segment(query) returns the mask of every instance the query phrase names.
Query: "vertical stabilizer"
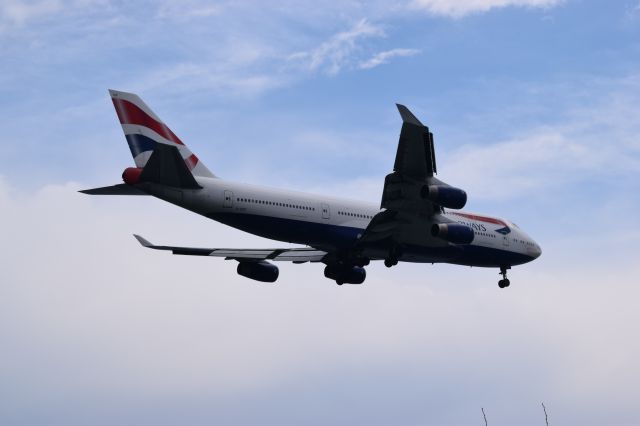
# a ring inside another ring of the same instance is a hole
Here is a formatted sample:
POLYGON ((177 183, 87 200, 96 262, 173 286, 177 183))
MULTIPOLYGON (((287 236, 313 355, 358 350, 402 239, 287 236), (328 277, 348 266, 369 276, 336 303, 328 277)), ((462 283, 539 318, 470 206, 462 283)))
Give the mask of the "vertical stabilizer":
POLYGON ((138 168, 144 168, 158 143, 176 147, 190 172, 195 176, 208 177, 215 177, 209 170, 153 111, 135 94, 113 90, 109 90, 113 103, 135 163, 138 168))

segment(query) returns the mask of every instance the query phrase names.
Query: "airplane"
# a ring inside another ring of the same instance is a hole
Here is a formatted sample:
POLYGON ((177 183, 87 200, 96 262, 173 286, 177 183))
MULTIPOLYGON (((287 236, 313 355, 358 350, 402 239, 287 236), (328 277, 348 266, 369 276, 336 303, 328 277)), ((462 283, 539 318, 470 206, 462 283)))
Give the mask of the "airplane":
POLYGON ((433 134, 404 105, 396 104, 402 121, 393 171, 385 177, 380 205, 327 196, 309 194, 229 181, 214 175, 204 164, 138 96, 132 93, 108 90, 136 166, 126 168, 121 176, 124 183, 79 191, 90 195, 150 195, 240 230, 269 239, 298 244, 304 247, 266 249, 224 248, 201 248, 155 245, 137 234, 133 236, 146 248, 169 251, 177 255, 212 256, 237 261, 237 274, 261 282, 276 282, 280 270, 271 262, 320 262, 325 264, 324 275, 338 284, 362 284, 367 276, 364 267, 381 259, 388 268, 401 262, 443 263, 499 269, 499 288, 511 285, 506 273, 511 267, 532 261, 541 255, 541 247, 513 222, 495 217, 461 211, 468 199, 464 190, 449 185, 435 177, 437 173, 433 134))

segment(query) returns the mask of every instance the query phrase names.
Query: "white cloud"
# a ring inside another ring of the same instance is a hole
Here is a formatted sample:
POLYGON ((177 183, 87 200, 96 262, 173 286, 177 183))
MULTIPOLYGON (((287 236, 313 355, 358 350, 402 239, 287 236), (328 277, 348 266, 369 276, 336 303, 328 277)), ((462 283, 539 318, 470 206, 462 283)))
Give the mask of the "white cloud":
POLYGON ((358 22, 350 29, 336 34, 316 48, 309 51, 295 53, 288 58, 295 62, 301 63, 303 67, 311 71, 322 70, 330 75, 334 75, 340 72, 343 68, 351 66, 357 61, 357 57, 362 47, 360 43, 364 40, 369 38, 384 37, 385 34, 382 27, 369 23, 365 18, 358 22))
POLYGON ((386 63, 391 59, 395 57, 403 57, 412 56, 417 54, 420 52, 418 49, 398 48, 393 49, 377 53, 367 60, 360 63, 358 68, 365 69, 370 69, 386 63))
POLYGON ((223 8, 220 3, 216 3, 212 4, 212 2, 199 0, 191 0, 178 2, 172 1, 165 1, 159 2, 156 15, 160 18, 167 19, 176 19, 183 20, 191 18, 205 18, 220 14, 223 8))
POLYGON ((337 33, 321 44, 316 48, 306 51, 299 52, 289 55, 289 61, 300 66, 304 69, 311 71, 322 71, 329 75, 335 75, 345 69, 369 69, 386 63, 393 58, 411 56, 420 52, 416 49, 396 48, 376 53, 366 59, 362 58, 368 54, 366 40, 377 38, 385 38, 386 34, 382 27, 371 23, 363 18, 348 30, 337 33))
POLYGON ((628 6, 626 12, 626 18, 629 20, 635 20, 640 14, 640 2, 636 3, 636 4, 628 6))
POLYGON ((63 8, 63 3, 59 0, 49 0, 31 1, 33 2, 18 0, 3 0, 0 4, 0 23, 4 22, 15 25, 22 25, 30 20, 58 12, 63 8))
MULTIPOLYGON (((552 191, 598 178, 600 182, 640 173, 640 124, 633 117, 633 112, 640 108, 640 80, 636 75, 619 80, 609 81, 590 81, 588 85, 600 95, 596 98, 576 99, 555 123, 516 130, 512 136, 503 141, 482 145, 477 143, 464 145, 439 157, 440 171, 448 174, 455 170, 456 184, 472 192, 476 198, 495 199, 506 199, 543 190, 552 191)), ((538 88, 543 93, 555 90, 555 88, 538 88)), ((484 120, 501 120, 495 117, 490 118, 485 116, 484 120)), ((570 86, 563 89, 580 91, 570 86)))
POLYGON ((0 4, 0 32, 9 28, 20 28, 33 21, 40 19, 49 19, 53 17, 60 19, 64 16, 80 12, 90 13, 96 10, 105 10, 109 8, 110 4, 109 0, 3 0, 0 4))
POLYGON ((409 5, 413 8, 423 10, 431 14, 458 18, 475 13, 485 12, 495 8, 514 7, 543 8, 548 8, 559 5, 565 0, 412 0, 409 5))

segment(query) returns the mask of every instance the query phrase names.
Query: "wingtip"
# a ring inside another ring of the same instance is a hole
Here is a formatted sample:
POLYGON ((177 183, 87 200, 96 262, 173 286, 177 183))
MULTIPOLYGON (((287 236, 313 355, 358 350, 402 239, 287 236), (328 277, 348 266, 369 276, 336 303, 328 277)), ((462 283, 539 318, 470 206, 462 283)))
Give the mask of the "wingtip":
POLYGON ((147 247, 148 248, 153 246, 150 242, 141 236, 136 234, 133 234, 133 235, 136 239, 143 247, 147 247))
POLYGON ((419 126, 423 126, 423 125, 417 118, 405 105, 398 103, 396 103, 396 105, 400 114, 402 118, 403 122, 416 125, 419 126))

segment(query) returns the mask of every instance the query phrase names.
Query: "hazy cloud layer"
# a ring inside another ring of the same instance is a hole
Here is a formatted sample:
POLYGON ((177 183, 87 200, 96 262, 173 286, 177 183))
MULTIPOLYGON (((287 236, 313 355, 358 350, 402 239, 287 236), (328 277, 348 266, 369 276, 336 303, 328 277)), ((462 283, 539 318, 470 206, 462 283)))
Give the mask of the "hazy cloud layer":
MULTIPOLYGON (((633 112, 640 108, 640 80, 636 74, 617 80, 603 80, 586 82, 585 86, 599 93, 597 97, 586 99, 581 96, 572 99, 560 116, 544 125, 514 130, 514 134, 508 140, 482 145, 467 144, 448 153, 447 168, 462 171, 457 177, 465 188, 471 188, 478 197, 492 199, 507 198, 539 191, 555 192, 572 184, 599 185, 633 185, 633 182, 620 182, 623 177, 640 174, 640 124, 633 117, 633 112)), ((550 84, 549 88, 539 87, 541 99, 558 89, 550 84)), ((569 93, 573 89, 564 87, 569 93)))
POLYGON ((445 425, 476 422, 480 405, 486 408, 496 423, 539 424, 538 400, 545 399, 557 422, 600 425, 602 418, 584 407, 596 404, 615 425, 630 417, 640 371, 632 361, 640 355, 640 346, 629 339, 640 316, 634 305, 637 289, 626 277, 640 273, 630 250, 634 241, 604 235, 578 242, 547 241, 541 265, 512 271, 513 287, 506 293, 495 288, 495 272, 442 266, 404 265, 391 271, 373 265, 366 286, 340 287, 321 277, 320 265, 284 265, 278 285, 257 284, 235 275, 235 263, 216 259, 188 258, 142 249, 130 235, 135 231, 159 243, 234 246, 263 246, 267 243, 145 197, 93 198, 76 193, 79 184, 53 185, 29 194, 13 191, 5 181, 0 192, 3 221, 13 224, 5 232, 3 262, 0 333, 4 353, 0 374, 4 387, 0 414, 3 424, 34 424, 47 417, 63 424, 158 423, 294 424, 299 422, 317 424, 351 422, 416 424, 431 419, 445 425), (630 253, 615 260, 616 268, 582 265, 579 256, 556 259, 565 250, 576 250, 584 257, 615 245, 617 251, 630 253))

